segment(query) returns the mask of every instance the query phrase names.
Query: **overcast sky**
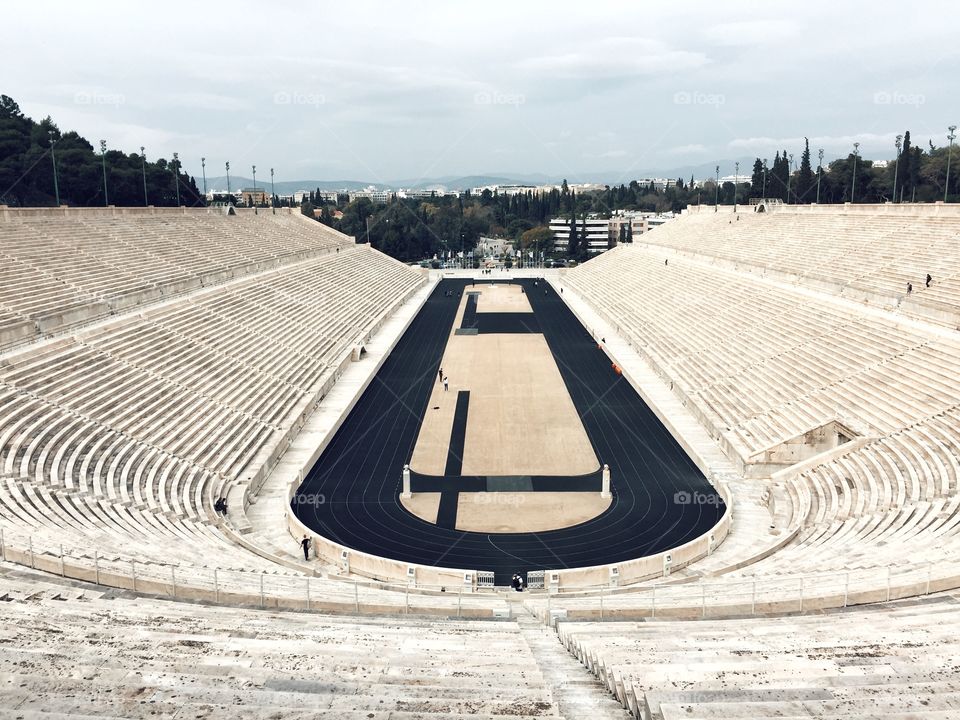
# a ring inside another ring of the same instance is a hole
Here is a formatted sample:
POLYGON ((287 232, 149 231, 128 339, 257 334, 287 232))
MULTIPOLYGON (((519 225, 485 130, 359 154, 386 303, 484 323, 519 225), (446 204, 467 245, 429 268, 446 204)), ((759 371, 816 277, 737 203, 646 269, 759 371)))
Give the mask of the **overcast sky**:
POLYGON ((805 135, 830 158, 847 154, 857 140, 864 158, 890 158, 895 134, 909 128, 916 142, 946 144, 947 125, 960 123, 960 14, 954 4, 942 2, 674 2, 459 2, 194 2, 22 2, 6 4, 0 30, 1 93, 12 96, 35 120, 50 114, 62 129, 76 129, 95 144, 102 137, 113 148, 167 157, 177 150, 186 170, 200 176, 200 156, 207 156, 207 175, 222 175, 224 160, 231 161, 231 174, 246 175, 254 162, 262 178, 275 166, 278 179, 350 179, 375 181, 486 173, 541 173, 575 179, 600 173, 625 181, 664 168, 720 162, 722 174, 732 173, 734 157, 771 157, 782 146, 799 155, 805 135))

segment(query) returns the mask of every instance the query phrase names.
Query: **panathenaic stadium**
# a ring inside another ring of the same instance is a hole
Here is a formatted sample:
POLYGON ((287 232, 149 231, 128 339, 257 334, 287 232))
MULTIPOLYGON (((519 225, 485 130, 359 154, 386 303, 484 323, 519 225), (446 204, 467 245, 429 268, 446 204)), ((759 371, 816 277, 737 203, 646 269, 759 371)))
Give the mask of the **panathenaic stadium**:
POLYGON ((960 707, 960 207, 934 204, 689 208, 679 218, 570 270, 435 271, 409 267, 293 211, 162 208, 0 209, 0 716, 27 719, 70 717, 437 719, 475 718, 958 718, 960 707))

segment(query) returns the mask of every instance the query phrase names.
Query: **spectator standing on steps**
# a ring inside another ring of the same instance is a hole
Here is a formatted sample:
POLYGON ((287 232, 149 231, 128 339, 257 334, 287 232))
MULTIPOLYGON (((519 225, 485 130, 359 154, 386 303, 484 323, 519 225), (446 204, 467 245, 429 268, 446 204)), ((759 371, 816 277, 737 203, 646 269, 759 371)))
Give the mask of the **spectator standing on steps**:
POLYGON ((443 378, 443 371, 441 366, 438 370, 438 381, 442 382, 443 378))
POLYGON ((309 560, 309 554, 311 542, 309 536, 305 534, 299 544, 302 546, 303 551, 305 560, 309 560))
POLYGON ((443 379, 443 383, 444 391, 447 392, 448 390, 448 383, 449 379, 448 377, 444 377, 443 379))
POLYGON ((926 275, 925 282, 925 288, 929 288, 932 282, 932 278, 931 274, 927 273, 926 275))

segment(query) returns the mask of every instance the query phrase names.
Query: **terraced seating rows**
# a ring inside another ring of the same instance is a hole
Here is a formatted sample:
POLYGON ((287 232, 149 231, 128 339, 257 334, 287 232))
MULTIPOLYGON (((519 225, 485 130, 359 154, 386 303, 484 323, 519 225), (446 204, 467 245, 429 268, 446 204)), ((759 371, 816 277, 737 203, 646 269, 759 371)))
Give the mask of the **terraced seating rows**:
MULTIPOLYGON (((344 237, 287 214, 226 218, 204 215, 105 217, 0 221, 0 229, 22 225, 35 231, 18 233, 19 251, 40 263, 45 254, 33 245, 47 236, 69 240, 82 257, 71 271, 87 286, 64 284, 80 299, 125 292, 122 273, 114 278, 104 269, 102 287, 91 273, 96 265, 121 264, 148 285, 220 269, 225 282, 237 268, 255 274, 204 288, 198 279, 182 299, 147 305, 136 313, 5 354, 0 360, 0 542, 7 556, 17 552, 28 564, 76 564, 75 578, 86 564, 100 572, 130 573, 137 564, 142 584, 146 577, 202 587, 213 571, 270 572, 277 593, 304 594, 301 574, 241 546, 213 510, 213 500, 233 487, 245 488, 284 448, 289 436, 332 384, 357 343, 362 343, 394 308, 425 281, 421 274, 367 247, 343 244, 344 237)), ((352 586, 337 582, 329 595, 344 607, 377 602, 376 592, 365 598, 352 586)), ((457 595, 440 604, 461 609, 457 595)), ((162 292, 140 300, 164 300, 162 292)), ((384 604, 397 604, 392 591, 384 604)))
POLYGON ((131 599, 71 588, 56 589, 0 575, 0 594, 4 619, 0 634, 0 704, 21 718, 181 716, 214 718, 305 717, 384 720, 445 719, 469 715, 477 719, 559 717, 552 693, 516 623, 458 620, 440 624, 403 618, 369 620, 195 605, 139 598, 131 599))
MULTIPOLYGON (((833 597, 834 604, 845 603, 842 584, 848 573, 871 573, 881 598, 890 572, 898 577, 921 564, 936 578, 937 558, 953 558, 960 549, 960 337, 925 322, 905 322, 892 312, 867 309, 810 287, 802 287, 709 260, 692 249, 715 229, 720 239, 711 248, 715 256, 741 263, 740 251, 748 246, 763 254, 769 269, 792 273, 797 259, 775 242, 758 243, 751 228, 767 221, 753 217, 732 222, 722 215, 706 214, 674 223, 664 242, 658 228, 643 247, 620 247, 568 273, 565 281, 592 303, 667 380, 714 434, 746 466, 765 462, 765 451, 834 419, 866 437, 852 446, 788 479, 781 492, 794 507, 785 547, 741 568, 722 568, 724 582, 761 583, 768 596, 803 597, 803 578, 833 597), (691 254, 664 255, 666 245, 680 247, 691 254), (823 588, 831 577, 840 579, 841 589, 823 588)), ((613 595, 605 601, 607 614, 650 612, 651 599, 613 595)), ((900 235, 887 250, 883 233, 870 235, 871 251, 881 255, 899 252, 900 235)), ((781 222, 794 223, 796 232, 819 232, 815 217, 808 229, 805 216, 787 216, 781 222)), ((579 607, 569 598, 554 607, 596 613, 595 599, 579 607)), ((861 224, 889 228, 868 215, 861 224)), ((696 603, 694 587, 689 598, 677 602, 696 603)), ((853 240, 837 238, 838 247, 853 240)))
POLYGON ((957 639, 960 622, 956 596, 939 595, 927 599, 817 615, 736 620, 581 623, 560 621, 557 631, 562 641, 637 718, 663 719, 806 717, 842 718, 950 718, 960 712, 955 662, 960 649, 957 639))
POLYGON ((784 573, 840 572, 872 567, 912 567, 920 559, 933 559, 930 553, 934 548, 938 556, 953 557, 960 548, 960 495, 957 484, 960 454, 960 408, 953 408, 915 426, 890 435, 806 471, 791 481, 791 491, 801 512, 799 533, 791 545, 732 576, 768 577, 784 573))
POLYGON ((863 435, 886 435, 960 404, 960 342, 956 339, 836 305, 812 295, 758 281, 750 275, 704 265, 694 260, 673 257, 665 267, 663 255, 646 248, 622 246, 569 273, 568 281, 629 337, 633 345, 660 367, 701 412, 709 427, 726 438, 746 462, 755 454, 834 419, 848 424, 863 435))
POLYGON ((284 208, 276 214, 241 211, 232 217, 214 210, 180 210, 126 209, 115 214, 108 211, 88 210, 61 215, 56 212, 6 211, 0 215, 0 332, 0 350, 122 311, 286 263, 301 260, 351 246, 351 239, 284 208))
POLYGON ((122 502, 135 502, 151 509, 195 519, 209 513, 212 494, 220 492, 225 481, 244 481, 259 469, 255 460, 279 439, 334 374, 336 365, 377 319, 422 281, 419 275, 366 248, 352 248, 204 293, 123 321, 46 344, 5 359, 0 370, 0 454, 4 472, 122 502))
POLYGON ((754 213, 746 206, 735 221, 729 213, 714 214, 712 207, 696 213, 696 208, 642 238, 644 242, 731 263, 750 271, 792 278, 795 282, 892 308, 902 303, 902 311, 956 326, 960 323, 960 263, 954 250, 960 237, 960 216, 944 206, 939 213, 925 207, 879 207, 875 213, 862 206, 853 211, 835 207, 780 208, 768 213, 754 213), (925 279, 928 272, 935 280, 927 289, 925 279), (907 298, 907 284, 912 283, 913 291, 907 298))

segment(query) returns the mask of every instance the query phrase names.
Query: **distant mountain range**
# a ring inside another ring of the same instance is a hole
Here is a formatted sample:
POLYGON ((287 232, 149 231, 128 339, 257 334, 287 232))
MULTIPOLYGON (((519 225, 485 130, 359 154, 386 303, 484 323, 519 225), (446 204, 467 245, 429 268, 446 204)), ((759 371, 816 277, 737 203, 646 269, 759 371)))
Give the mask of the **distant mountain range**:
MULTIPOLYGON (((289 194, 296 191, 325 190, 361 190, 371 185, 378 187, 387 187, 378 184, 360 181, 344 180, 327 181, 323 180, 297 180, 295 181, 278 181, 274 183, 274 188, 277 194, 289 194)), ((207 189, 217 192, 227 192, 227 180, 226 176, 207 177, 207 189)), ((253 188, 254 182, 252 178, 230 175, 230 189, 235 192, 242 188, 253 188)), ((268 174, 265 179, 259 175, 256 180, 256 187, 270 190, 270 179, 268 174)), ((198 187, 202 188, 202 178, 194 176, 198 187)))
MULTIPOLYGON (((391 181, 387 183, 358 180, 310 180, 278 181, 273 185, 277 194, 289 194, 297 191, 324 190, 336 190, 357 191, 371 186, 377 189, 443 189, 460 191, 476 187, 496 185, 532 185, 559 184, 564 178, 571 184, 590 183, 618 185, 642 178, 682 178, 687 182, 691 176, 697 179, 708 179, 714 177, 718 163, 721 176, 734 175, 734 162, 740 161, 740 175, 749 178, 754 158, 744 157, 738 159, 652 170, 607 171, 580 173, 565 177, 536 173, 496 173, 477 175, 457 176, 451 175, 426 178, 408 178, 391 181)), ((207 177, 207 189, 218 192, 227 192, 226 176, 207 177)), ((230 176, 230 186, 233 191, 254 186, 252 178, 240 176, 230 176)), ((270 184, 269 176, 257 178, 257 187, 269 189, 270 184)), ((202 189, 202 179, 197 177, 197 183, 202 189)))

